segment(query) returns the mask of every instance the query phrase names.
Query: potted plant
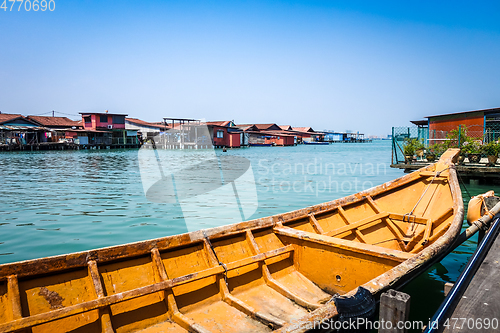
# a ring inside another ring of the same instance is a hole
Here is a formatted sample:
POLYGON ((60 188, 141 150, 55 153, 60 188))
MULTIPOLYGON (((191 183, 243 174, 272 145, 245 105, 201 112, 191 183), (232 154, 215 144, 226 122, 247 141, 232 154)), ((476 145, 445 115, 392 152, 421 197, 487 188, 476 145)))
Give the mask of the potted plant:
POLYGON ((482 152, 487 156, 488 160, 488 166, 494 166, 498 159, 498 155, 500 152, 500 145, 498 142, 492 141, 482 146, 482 152))
POLYGON ((445 145, 442 143, 436 143, 432 145, 431 145, 428 150, 426 156, 427 161, 430 162, 434 162, 436 159, 436 157, 441 155, 446 149, 445 145))
POLYGON ((416 153, 417 158, 423 159, 425 147, 423 139, 419 140, 415 139, 412 139, 416 141, 414 141, 415 155, 416 153))
POLYGON ((470 163, 479 163, 481 158, 481 152, 482 148, 481 140, 467 140, 463 145, 461 149, 467 156, 468 159, 470 163))
POLYGON ((451 148, 459 148, 460 152, 457 163, 460 165, 464 163, 464 161, 467 155, 467 149, 464 148, 473 140, 467 135, 468 131, 467 126, 461 126, 460 128, 458 127, 455 129, 450 131, 446 136, 447 141, 443 145, 446 149, 451 148))
POLYGON ((417 141, 419 140, 415 139, 406 138, 404 142, 403 151, 405 158, 405 163, 410 164, 412 163, 413 157, 415 153, 415 146, 417 141))

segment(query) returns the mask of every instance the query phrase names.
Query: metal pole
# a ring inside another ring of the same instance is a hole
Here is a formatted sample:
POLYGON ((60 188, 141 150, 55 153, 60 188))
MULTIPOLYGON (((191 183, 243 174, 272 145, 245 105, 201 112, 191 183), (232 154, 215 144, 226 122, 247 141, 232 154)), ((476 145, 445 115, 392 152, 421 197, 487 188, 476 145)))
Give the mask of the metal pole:
MULTIPOLYGON (((397 152, 395 149, 394 138, 394 127, 392 127, 392 134, 391 138, 392 142, 392 148, 393 154, 391 156, 391 164, 394 164, 394 155, 398 153, 397 152)), ((396 164, 397 162, 397 155, 396 157, 396 164)))

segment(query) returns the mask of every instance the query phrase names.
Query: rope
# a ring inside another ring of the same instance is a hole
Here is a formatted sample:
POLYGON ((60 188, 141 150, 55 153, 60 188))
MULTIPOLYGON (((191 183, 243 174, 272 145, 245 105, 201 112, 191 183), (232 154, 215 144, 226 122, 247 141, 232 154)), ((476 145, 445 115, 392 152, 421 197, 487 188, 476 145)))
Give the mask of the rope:
POLYGON ((224 273, 224 279, 226 286, 228 286, 227 277, 228 270, 226 265, 220 261, 210 240, 207 235, 205 230, 203 230, 203 235, 204 237, 207 241, 211 249, 215 256, 216 260, 217 260, 219 265, 222 266, 225 272, 224 273))
POLYGON ((414 218, 412 223, 411 218, 411 216, 415 217, 414 215, 414 211, 425 195, 430 186, 436 178, 436 177, 440 176, 441 173, 451 168, 451 166, 448 167, 438 172, 436 172, 429 184, 428 184, 417 202, 413 208, 410 213, 405 214, 403 217, 403 222, 405 222, 405 217, 409 218, 408 219, 407 222, 411 223, 411 227, 409 230, 412 236, 415 231, 415 220, 414 218))
POLYGON ((443 172, 450 168, 451 167, 448 167, 438 172, 434 175, 431 181, 426 187, 424 191, 417 202, 413 208, 410 213, 404 215, 413 215, 414 211, 422 199, 432 183, 435 179, 437 177, 443 172))
POLYGON ((472 196, 465 185, 465 183, 460 175, 460 172, 459 174, 457 170, 457 172, 458 178, 460 183, 461 183, 467 194, 469 198, 470 201, 472 198, 472 196))

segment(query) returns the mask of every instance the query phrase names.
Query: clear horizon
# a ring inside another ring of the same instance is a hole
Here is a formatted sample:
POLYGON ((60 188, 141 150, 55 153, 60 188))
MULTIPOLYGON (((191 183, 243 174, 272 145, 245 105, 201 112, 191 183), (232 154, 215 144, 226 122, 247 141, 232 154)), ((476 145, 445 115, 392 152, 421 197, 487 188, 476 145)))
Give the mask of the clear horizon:
POLYGON ((364 1, 217 1, 141 1, 55 1, 55 11, 18 11, 19 1, 13 11, 0 9, 1 44, 0 59, 0 112, 28 115, 51 114, 52 110, 74 117, 81 111, 121 113, 148 121, 157 121, 164 117, 203 118, 210 120, 233 120, 237 123, 274 123, 340 131, 351 130, 370 135, 386 136, 393 126, 408 126, 410 121, 437 114, 500 107, 500 66, 497 59, 500 49, 500 3, 494 1, 464 2, 405 2, 387 1, 375 3, 364 1))

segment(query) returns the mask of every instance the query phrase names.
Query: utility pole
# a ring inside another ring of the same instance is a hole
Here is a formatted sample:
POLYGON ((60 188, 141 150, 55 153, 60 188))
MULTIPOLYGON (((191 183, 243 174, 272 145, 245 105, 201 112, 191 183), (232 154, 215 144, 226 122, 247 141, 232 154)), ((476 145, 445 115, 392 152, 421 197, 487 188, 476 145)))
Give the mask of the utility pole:
POLYGON ((56 116, 54 115, 55 113, 54 109, 53 111, 52 109, 52 117, 56 116))

